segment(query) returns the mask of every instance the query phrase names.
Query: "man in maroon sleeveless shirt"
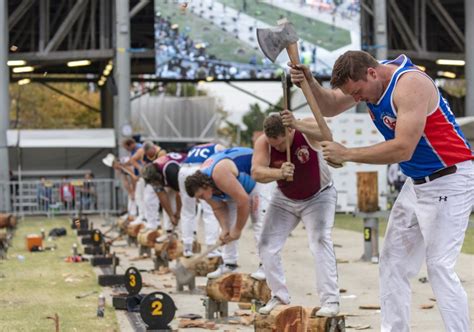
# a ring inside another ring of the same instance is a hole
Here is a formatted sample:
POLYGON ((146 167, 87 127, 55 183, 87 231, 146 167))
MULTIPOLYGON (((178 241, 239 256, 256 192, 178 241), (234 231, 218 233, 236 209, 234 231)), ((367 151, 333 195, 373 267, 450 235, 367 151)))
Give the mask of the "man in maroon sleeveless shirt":
POLYGON ((316 314, 320 316, 335 316, 339 311, 339 293, 337 278, 336 258, 333 249, 331 234, 334 221, 337 194, 332 182, 328 166, 319 152, 320 146, 318 142, 322 137, 314 118, 296 120, 291 112, 285 110, 279 115, 271 115, 264 120, 264 134, 255 143, 252 165, 252 177, 258 182, 267 183, 277 180, 278 187, 274 192, 266 215, 259 245, 259 252, 269 287, 272 291, 272 299, 258 313, 269 314, 274 307, 280 304, 288 304, 290 299, 281 262, 280 253, 288 236, 301 220, 304 224, 308 233, 309 243, 316 267, 317 289, 322 307, 316 314), (291 162, 287 162, 286 155, 285 126, 289 127, 291 162), (285 180, 292 176, 293 181, 285 180))

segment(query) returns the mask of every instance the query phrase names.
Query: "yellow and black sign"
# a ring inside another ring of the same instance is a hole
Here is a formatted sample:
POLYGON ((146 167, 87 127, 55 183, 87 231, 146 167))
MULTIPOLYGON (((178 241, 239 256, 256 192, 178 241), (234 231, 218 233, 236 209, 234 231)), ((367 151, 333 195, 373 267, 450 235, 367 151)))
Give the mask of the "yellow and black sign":
POLYGON ((140 314, 143 320, 148 327, 152 329, 162 329, 164 330, 169 328, 168 325, 173 319, 175 315, 177 309, 173 300, 168 294, 161 292, 155 292, 146 296, 142 301, 140 305, 140 314))

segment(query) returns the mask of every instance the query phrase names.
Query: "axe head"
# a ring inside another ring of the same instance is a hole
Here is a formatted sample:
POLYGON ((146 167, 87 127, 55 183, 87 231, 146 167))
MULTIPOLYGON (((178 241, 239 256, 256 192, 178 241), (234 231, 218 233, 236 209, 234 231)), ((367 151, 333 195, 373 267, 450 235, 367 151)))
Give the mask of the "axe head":
POLYGON ((180 284, 188 284, 192 279, 195 276, 193 272, 188 270, 182 263, 178 261, 175 268, 173 272, 175 273, 176 279, 180 284))
POLYGON ((298 42, 298 37, 296 32, 292 24, 286 20, 280 20, 278 26, 273 28, 263 29, 257 29, 257 40, 260 47, 265 56, 273 62, 275 62, 277 58, 281 51, 291 44, 298 42))

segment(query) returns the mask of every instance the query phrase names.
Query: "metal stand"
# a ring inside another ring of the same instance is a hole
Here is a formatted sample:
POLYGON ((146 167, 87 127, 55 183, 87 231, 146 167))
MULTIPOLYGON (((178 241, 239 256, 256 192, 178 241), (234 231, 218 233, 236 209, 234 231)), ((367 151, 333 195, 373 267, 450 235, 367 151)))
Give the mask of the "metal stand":
POLYGON ((228 302, 221 302, 215 301, 212 299, 208 297, 207 297, 203 299, 203 305, 205 306, 206 310, 206 319, 213 319, 224 318, 228 317, 228 302))
POLYGON ((133 243, 133 245, 137 245, 138 244, 137 239, 136 237, 131 237, 129 234, 127 237, 127 243, 130 247, 133 243))
POLYGON ((158 255, 156 255, 153 260, 154 264, 154 266, 155 270, 159 270, 160 267, 168 267, 169 265, 169 261, 162 258, 158 255))
POLYGON ((193 278, 188 281, 187 283, 180 283, 177 277, 176 282, 176 290, 180 292, 184 291, 184 286, 187 286, 189 290, 189 291, 193 291, 196 287, 196 280, 194 276, 193 278))
POLYGON ((151 255, 151 249, 152 248, 141 245, 139 245, 139 256, 142 256, 147 255, 149 258, 151 255))
POLYGON ((366 213, 358 212, 354 214, 357 216, 363 218, 364 228, 364 252, 361 258, 364 261, 369 261, 375 264, 379 263, 379 218, 387 216, 387 213, 383 211, 378 211, 371 213, 366 213))

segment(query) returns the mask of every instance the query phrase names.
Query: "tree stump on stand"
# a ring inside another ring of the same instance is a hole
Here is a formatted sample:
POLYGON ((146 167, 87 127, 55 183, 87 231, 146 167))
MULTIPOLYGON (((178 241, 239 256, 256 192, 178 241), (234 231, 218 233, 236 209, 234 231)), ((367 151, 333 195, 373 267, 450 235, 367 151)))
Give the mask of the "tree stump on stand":
POLYGON ((266 303, 271 297, 271 292, 265 281, 261 281, 251 278, 249 274, 231 273, 232 274, 227 274, 215 279, 209 279, 206 288, 207 296, 211 299, 218 302, 244 302, 248 303, 255 299, 266 303))

